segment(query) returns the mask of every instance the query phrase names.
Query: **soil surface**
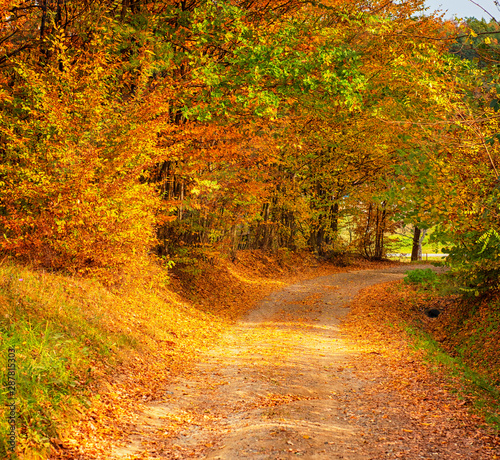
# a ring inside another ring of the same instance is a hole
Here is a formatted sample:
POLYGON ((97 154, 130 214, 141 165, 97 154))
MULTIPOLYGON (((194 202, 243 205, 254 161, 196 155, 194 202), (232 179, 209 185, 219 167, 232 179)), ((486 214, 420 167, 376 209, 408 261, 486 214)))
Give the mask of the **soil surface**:
MULTIPOLYGON (((499 454, 478 435, 470 437, 459 428, 434 435, 427 422, 419 425, 402 401, 399 393, 393 389, 386 373, 362 372, 364 358, 354 349, 340 327, 349 310, 348 305, 362 289, 372 285, 402 278, 407 266, 393 266, 385 269, 356 271, 325 276, 292 285, 269 296, 234 326, 221 342, 200 358, 196 367, 165 389, 163 399, 149 402, 127 438, 108 458, 214 459, 339 459, 364 460, 380 458, 433 459, 494 459, 499 454)), ((429 417, 440 417, 431 413, 429 417)))

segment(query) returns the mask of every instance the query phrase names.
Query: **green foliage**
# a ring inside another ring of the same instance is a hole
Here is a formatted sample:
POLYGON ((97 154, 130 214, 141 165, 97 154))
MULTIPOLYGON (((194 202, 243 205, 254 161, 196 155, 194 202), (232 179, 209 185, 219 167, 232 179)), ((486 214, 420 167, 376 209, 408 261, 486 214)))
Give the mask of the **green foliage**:
POLYGON ((191 39, 199 45, 186 51, 184 57, 193 69, 192 78, 205 86, 183 109, 185 116, 200 121, 214 120, 221 117, 233 121, 246 117, 268 117, 273 119, 287 114, 287 105, 306 102, 313 103, 316 110, 326 110, 330 105, 331 98, 337 98, 339 104, 350 106, 359 105, 361 89, 365 81, 359 70, 360 63, 356 53, 345 44, 336 40, 330 28, 320 23, 305 20, 299 10, 294 17, 274 18, 274 25, 262 34, 261 24, 252 22, 248 11, 227 2, 220 2, 197 9, 190 18, 192 35, 191 39), (223 50, 216 60, 206 49, 223 50), (314 92, 319 97, 307 99, 303 96, 314 92), (311 38, 316 41, 315 46, 310 45, 311 38))
POLYGON ((403 281, 407 284, 415 284, 420 285, 423 287, 433 287, 437 284, 438 280, 438 276, 432 269, 426 268, 428 269, 417 269, 408 271, 403 281))
POLYGON ((459 286, 462 292, 466 295, 478 296, 489 292, 492 293, 499 290, 500 286, 500 241, 499 234, 495 228, 491 228, 483 233, 474 230, 462 231, 459 241, 457 237, 447 237, 452 241, 452 246, 449 250, 448 263, 451 269, 451 274, 455 283, 459 286))
POLYGON ((467 18, 460 27, 463 32, 450 46, 450 52, 462 58, 475 62, 481 67, 486 67, 497 66, 498 58, 500 54, 500 49, 497 38, 500 27, 494 19, 487 21, 485 19, 467 18))

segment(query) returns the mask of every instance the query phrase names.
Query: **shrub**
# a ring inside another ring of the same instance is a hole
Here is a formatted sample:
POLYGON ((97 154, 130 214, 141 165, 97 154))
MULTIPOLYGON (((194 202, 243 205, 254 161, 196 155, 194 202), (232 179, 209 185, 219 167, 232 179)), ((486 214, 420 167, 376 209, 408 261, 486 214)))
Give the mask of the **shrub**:
POLYGON ((416 270, 411 270, 407 272, 407 276, 403 279, 406 284, 416 284, 421 285, 424 287, 431 287, 437 285, 438 275, 431 269, 414 269, 416 270))

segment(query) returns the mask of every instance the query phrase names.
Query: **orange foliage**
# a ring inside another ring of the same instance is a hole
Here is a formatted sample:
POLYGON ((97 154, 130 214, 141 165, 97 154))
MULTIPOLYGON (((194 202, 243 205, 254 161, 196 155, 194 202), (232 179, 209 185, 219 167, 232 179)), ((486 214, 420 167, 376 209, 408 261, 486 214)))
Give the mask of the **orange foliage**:
POLYGON ((2 114, 0 137, 4 160, 0 166, 1 187, 0 192, 2 237, 0 248, 34 264, 55 269, 63 268, 78 272, 96 273, 101 270, 123 270, 134 259, 144 258, 155 241, 156 210, 160 208, 160 200, 154 189, 143 180, 144 168, 159 160, 160 153, 156 146, 156 134, 161 127, 161 98, 144 96, 139 100, 121 100, 120 88, 113 86, 113 66, 109 65, 106 54, 101 52, 82 54, 72 63, 61 42, 54 50, 64 64, 64 70, 18 63, 10 76, 14 91, 5 85, 2 92, 6 109, 2 114), (151 107, 155 107, 155 120, 151 119, 151 107))

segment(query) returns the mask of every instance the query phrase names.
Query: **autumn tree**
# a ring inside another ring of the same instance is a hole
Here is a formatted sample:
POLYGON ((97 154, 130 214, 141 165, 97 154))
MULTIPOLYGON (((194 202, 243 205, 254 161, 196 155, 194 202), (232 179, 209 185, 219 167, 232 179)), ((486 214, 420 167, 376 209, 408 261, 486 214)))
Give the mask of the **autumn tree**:
MULTIPOLYGON (((497 243, 498 224, 497 195, 498 167, 498 116, 498 76, 496 70, 496 50, 494 44, 494 35, 483 34, 480 39, 473 36, 469 30, 470 43, 476 43, 478 52, 483 56, 480 61, 448 56, 447 63, 448 69, 454 69, 454 75, 440 79, 442 110, 440 117, 434 120, 420 119, 418 125, 420 132, 419 141, 403 156, 399 168, 400 185, 405 187, 401 208, 406 219, 423 228, 438 224, 438 230, 433 233, 451 255, 449 261, 458 280, 466 292, 479 293, 498 288, 497 243), (491 53, 486 55, 491 44, 491 53)), ((459 38, 463 33, 463 26, 459 26, 456 31, 459 38)))
MULTIPOLYGON (((2 250, 44 266, 94 273, 127 266, 129 259, 147 259, 150 252, 188 262, 194 249, 202 255, 234 252, 238 248, 308 248, 322 255, 358 247, 368 257, 383 258, 392 216, 423 228, 450 216, 452 167, 460 169, 469 148, 487 155, 481 165, 495 165, 496 96, 493 76, 483 88, 486 77, 474 65, 448 55, 450 26, 423 14, 423 1, 366 3, 329 0, 323 3, 294 1, 266 2, 144 1, 134 0, 79 2, 68 0, 38 2, 3 1, 0 45, 2 124, 0 133, 2 250), (473 137, 480 132, 481 147, 470 148, 473 137), (349 225, 351 238, 348 244, 342 236, 349 225)), ((469 175, 487 173, 480 168, 469 175)))
POLYGON ((135 266, 132 262, 146 258, 155 238, 157 215, 161 205, 155 190, 144 179, 145 171, 166 153, 157 147, 157 133, 163 129, 169 111, 165 100, 169 88, 153 93, 150 89, 150 75, 160 70, 163 64, 144 55, 133 76, 134 92, 130 88, 130 79, 124 78, 129 62, 117 58, 121 44, 115 41, 116 20, 105 15, 108 5, 92 10, 92 4, 61 2, 12 3, 3 29, 12 28, 13 32, 4 39, 2 84, 0 100, 2 105, 0 135, 0 175, 2 182, 0 193, 2 240, 3 250, 36 264, 51 268, 94 273, 117 271, 135 266), (39 28, 40 36, 33 34, 39 28))

